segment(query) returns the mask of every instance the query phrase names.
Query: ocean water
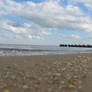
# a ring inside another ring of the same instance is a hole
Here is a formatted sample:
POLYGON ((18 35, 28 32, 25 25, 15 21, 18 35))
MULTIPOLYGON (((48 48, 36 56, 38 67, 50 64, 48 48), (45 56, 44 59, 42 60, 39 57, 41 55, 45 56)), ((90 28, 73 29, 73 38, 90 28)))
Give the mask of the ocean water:
POLYGON ((25 45, 11 44, 0 44, 0 56, 24 56, 39 55, 47 55, 51 54, 49 55, 56 54, 69 54, 84 53, 92 53, 92 48, 80 48, 70 47, 66 47, 52 46, 38 45, 25 45))

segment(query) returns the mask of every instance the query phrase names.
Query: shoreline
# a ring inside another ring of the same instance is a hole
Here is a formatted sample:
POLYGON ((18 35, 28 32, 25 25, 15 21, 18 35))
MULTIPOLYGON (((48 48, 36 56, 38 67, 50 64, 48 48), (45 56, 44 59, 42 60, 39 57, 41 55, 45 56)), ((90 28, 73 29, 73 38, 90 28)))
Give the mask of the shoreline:
POLYGON ((91 92, 92 90, 92 54, 88 53, 87 54, 85 53, 81 54, 70 54, 64 55, 66 54, 58 55, 46 55, 22 56, 0 56, 0 92, 91 92))
POLYGON ((35 55, 1 55, 0 57, 32 57, 35 56, 33 57, 38 56, 59 56, 66 55, 64 56, 71 55, 91 55, 92 53, 87 52, 83 53, 85 52, 81 53, 75 53, 63 54, 47 54, 35 55))
POLYGON ((79 55, 86 54, 92 54, 90 51, 90 53, 88 52, 77 52, 73 53, 66 53, 54 54, 41 54, 37 55, 39 54, 33 55, 0 55, 0 57, 5 56, 48 56, 51 55, 49 56, 54 55, 52 56, 57 55, 76 55, 81 54, 79 55))

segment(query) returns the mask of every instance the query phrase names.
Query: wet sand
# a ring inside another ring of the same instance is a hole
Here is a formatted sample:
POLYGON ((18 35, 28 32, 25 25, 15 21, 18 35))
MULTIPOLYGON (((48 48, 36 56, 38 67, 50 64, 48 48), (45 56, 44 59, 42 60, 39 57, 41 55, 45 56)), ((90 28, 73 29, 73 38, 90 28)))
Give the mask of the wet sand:
POLYGON ((74 55, 52 55, 34 56, 0 56, 0 92, 92 92, 92 54, 76 54, 74 55))

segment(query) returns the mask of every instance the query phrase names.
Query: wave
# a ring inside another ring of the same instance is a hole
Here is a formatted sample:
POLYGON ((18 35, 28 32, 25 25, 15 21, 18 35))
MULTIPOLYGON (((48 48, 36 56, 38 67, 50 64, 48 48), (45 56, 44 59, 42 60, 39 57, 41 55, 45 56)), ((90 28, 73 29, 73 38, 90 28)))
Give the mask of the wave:
POLYGON ((13 45, 15 44, 11 45, 3 44, 4 45, 0 45, 0 56, 25 56, 23 55, 27 56, 36 55, 41 55, 56 54, 68 54, 83 53, 90 53, 88 52, 92 53, 92 49, 90 48, 91 49, 83 48, 75 48, 69 47, 71 48, 66 47, 62 47, 64 48, 57 46, 47 46, 33 45, 13 45))

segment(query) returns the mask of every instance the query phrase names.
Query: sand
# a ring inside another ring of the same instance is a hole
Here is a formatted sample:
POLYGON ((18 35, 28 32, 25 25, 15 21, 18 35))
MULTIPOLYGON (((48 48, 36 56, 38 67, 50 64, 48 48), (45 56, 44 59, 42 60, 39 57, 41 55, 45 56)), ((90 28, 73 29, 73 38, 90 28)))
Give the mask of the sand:
POLYGON ((0 92, 92 92, 92 54, 75 54, 73 55, 51 55, 33 56, 0 56, 0 92))

